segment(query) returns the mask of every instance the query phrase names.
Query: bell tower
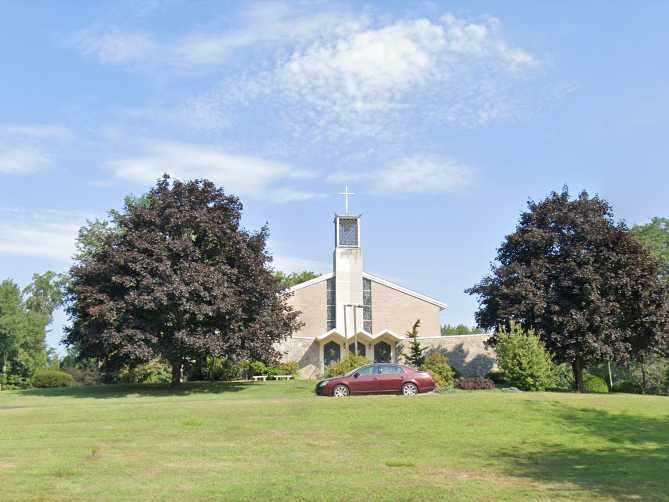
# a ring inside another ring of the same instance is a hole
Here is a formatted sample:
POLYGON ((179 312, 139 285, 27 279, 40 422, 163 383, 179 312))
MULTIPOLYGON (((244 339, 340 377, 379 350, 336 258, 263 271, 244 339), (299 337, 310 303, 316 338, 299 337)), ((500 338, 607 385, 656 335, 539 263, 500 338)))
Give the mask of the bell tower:
POLYGON ((333 269, 335 281, 336 313, 336 327, 339 332, 349 337, 354 336, 355 327, 359 331, 363 329, 363 320, 362 309, 353 307, 350 305, 363 305, 363 287, 362 280, 363 266, 362 251, 360 241, 360 215, 351 215, 348 211, 348 197, 355 194, 350 193, 347 186, 346 191, 339 195, 344 195, 346 199, 346 209, 345 214, 335 214, 334 222, 335 232, 335 247, 333 259, 333 269))

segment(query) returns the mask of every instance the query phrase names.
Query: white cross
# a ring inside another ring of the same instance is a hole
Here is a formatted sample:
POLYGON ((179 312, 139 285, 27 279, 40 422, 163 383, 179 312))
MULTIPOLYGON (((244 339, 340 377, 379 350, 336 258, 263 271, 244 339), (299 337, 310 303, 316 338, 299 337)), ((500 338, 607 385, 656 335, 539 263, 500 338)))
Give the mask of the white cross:
POLYGON ((349 192, 348 185, 346 185, 345 190, 345 192, 338 193, 338 195, 343 195, 345 198, 345 214, 349 214, 349 197, 355 195, 355 193, 353 193, 349 192))

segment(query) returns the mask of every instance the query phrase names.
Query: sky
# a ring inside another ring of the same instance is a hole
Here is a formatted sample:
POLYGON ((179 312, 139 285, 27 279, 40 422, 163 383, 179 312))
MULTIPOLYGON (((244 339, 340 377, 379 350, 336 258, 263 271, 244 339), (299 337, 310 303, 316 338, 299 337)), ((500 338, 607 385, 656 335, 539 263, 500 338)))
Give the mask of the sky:
MULTIPOLYGON (((669 64, 667 59, 669 3, 656 1, 463 2, 271 2, 203 1, 25 2, 3 1, 0 11, 0 274, 26 286, 34 272, 68 271, 79 225, 122 205, 124 195, 145 193, 164 171, 178 179, 209 178, 244 201, 243 226, 252 230, 268 223, 274 266, 284 271, 330 272, 333 244, 332 215, 345 209, 340 193, 347 184, 352 192, 350 212, 360 213, 365 270, 448 303, 442 322, 473 324, 477 301, 463 292, 487 274, 499 244, 513 230, 529 199, 538 200, 568 184, 572 194, 584 189, 611 202, 616 217, 632 226, 669 213, 669 64)), ((67 318, 59 311, 47 337, 49 345, 57 348, 67 318)))

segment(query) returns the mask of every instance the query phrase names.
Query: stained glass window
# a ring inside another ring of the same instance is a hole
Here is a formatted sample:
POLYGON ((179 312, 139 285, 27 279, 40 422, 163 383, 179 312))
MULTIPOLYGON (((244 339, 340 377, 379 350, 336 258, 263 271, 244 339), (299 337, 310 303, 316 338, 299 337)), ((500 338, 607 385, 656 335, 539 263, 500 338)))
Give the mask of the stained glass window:
POLYGON ((341 350, 339 344, 333 341, 326 343, 324 349, 324 363, 326 367, 340 360, 340 354, 341 350))
MULTIPOLYGON (((357 345, 358 349, 357 351, 357 355, 364 356, 366 355, 366 348, 364 344, 358 341, 357 345)), ((354 354, 355 354, 355 345, 356 344, 352 343, 349 346, 349 353, 354 354)))
POLYGON ((374 361, 378 363, 387 363, 391 362, 391 348, 389 344, 383 341, 379 341, 374 347, 374 361))
POLYGON ((358 223, 357 219, 349 218, 339 218, 339 233, 338 246, 349 246, 354 247, 358 246, 358 223))
POLYGON ((326 286, 327 295, 326 300, 326 314, 327 318, 326 323, 326 331, 336 328, 336 284, 334 278, 327 279, 326 286))
POLYGON ((371 280, 369 279, 363 278, 363 328, 367 333, 372 333, 372 299, 371 280))

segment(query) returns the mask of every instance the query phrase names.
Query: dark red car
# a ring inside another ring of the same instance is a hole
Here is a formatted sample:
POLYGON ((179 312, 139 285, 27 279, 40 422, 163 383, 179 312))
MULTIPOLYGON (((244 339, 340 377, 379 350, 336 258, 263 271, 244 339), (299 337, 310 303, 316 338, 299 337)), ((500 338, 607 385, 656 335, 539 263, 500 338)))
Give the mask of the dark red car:
POLYGON ((322 380, 316 385, 316 394, 321 395, 343 397, 353 394, 398 393, 405 395, 413 395, 434 390, 435 384, 430 374, 403 365, 386 363, 376 363, 357 368, 346 375, 322 380))

